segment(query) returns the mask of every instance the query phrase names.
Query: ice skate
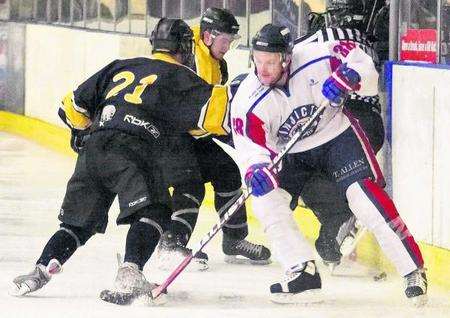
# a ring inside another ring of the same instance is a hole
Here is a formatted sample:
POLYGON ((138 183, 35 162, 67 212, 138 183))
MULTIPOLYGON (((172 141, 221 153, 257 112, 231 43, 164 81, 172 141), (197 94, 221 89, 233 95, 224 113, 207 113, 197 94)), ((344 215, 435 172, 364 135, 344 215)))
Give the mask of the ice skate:
POLYGON ((140 271, 136 264, 128 262, 125 262, 119 266, 113 290, 103 290, 100 295, 100 298, 104 301, 120 305, 128 305, 136 301, 138 301, 147 305, 161 305, 167 302, 167 298, 165 293, 156 299, 152 299, 151 292, 158 285, 148 282, 141 270, 140 271))
POLYGON ((336 267, 340 264, 342 256, 341 252, 339 250, 339 246, 335 238, 331 237, 327 237, 326 235, 319 235, 315 243, 316 250, 319 255, 322 259, 323 263, 327 268, 332 275, 336 267))
POLYGON ((404 277, 405 279, 405 293, 407 297, 416 307, 420 307, 425 305, 428 301, 427 294, 427 278, 424 269, 417 269, 404 277))
POLYGON ((270 290, 271 294, 270 299, 272 302, 286 304, 300 304, 317 303, 322 301, 321 288, 321 279, 316 267, 314 261, 309 261, 303 264, 301 268, 295 268, 287 272, 285 278, 280 282, 271 285, 270 290))
POLYGON ((56 274, 60 272, 62 268, 61 264, 56 259, 52 259, 47 266, 41 264, 37 264, 34 270, 28 274, 19 276, 13 280, 14 286, 10 293, 13 296, 23 296, 30 293, 34 292, 40 289, 50 281, 52 275, 56 274))
POLYGON ((348 221, 343 224, 339 230, 336 240, 340 247, 340 251, 343 257, 347 257, 355 250, 357 245, 366 232, 367 228, 359 224, 355 216, 352 216, 348 221))
MULTIPOLYGON (((164 270, 171 270, 181 263, 185 257, 191 254, 191 250, 186 247, 187 240, 184 240, 180 235, 176 235, 169 231, 163 233, 158 244, 156 248, 156 257, 159 269, 164 270)), ((203 271, 209 269, 208 262, 208 257, 206 253, 199 251, 194 257, 191 262, 188 268, 192 270, 203 271)))
POLYGON ((229 263, 240 264, 246 264, 265 265, 271 263, 270 257, 271 253, 269 249, 262 245, 252 243, 246 240, 238 240, 230 238, 225 235, 223 237, 222 245, 223 251, 225 255, 225 262, 229 263))

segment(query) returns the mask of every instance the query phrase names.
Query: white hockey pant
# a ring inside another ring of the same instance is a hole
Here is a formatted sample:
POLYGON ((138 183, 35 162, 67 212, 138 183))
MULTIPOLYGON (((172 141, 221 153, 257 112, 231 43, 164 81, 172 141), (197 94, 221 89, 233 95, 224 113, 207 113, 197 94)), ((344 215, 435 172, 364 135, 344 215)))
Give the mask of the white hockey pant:
POLYGON ((274 257, 281 265, 285 271, 289 270, 296 267, 300 264, 314 259, 313 252, 310 245, 305 239, 294 220, 292 211, 289 207, 291 196, 283 189, 278 188, 261 197, 252 196, 252 205, 254 213, 262 224, 271 245, 272 253, 274 257))
POLYGON ((346 191, 346 196, 351 210, 355 215, 375 236, 382 250, 394 265, 399 273, 404 276, 418 268, 423 267, 423 260, 419 249, 413 237, 409 232, 408 229, 398 213, 393 202, 385 192, 377 185, 369 179, 366 179, 361 181, 351 184, 346 191))

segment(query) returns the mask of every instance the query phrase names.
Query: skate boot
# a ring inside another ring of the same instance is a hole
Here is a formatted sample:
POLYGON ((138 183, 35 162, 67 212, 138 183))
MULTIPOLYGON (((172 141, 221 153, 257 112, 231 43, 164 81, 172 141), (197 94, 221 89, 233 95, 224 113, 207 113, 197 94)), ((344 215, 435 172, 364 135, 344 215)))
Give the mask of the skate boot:
POLYGON ((410 299, 415 306, 420 307, 425 305, 428 301, 427 296, 427 278, 424 269, 416 269, 416 270, 405 276, 405 293, 408 299, 410 299))
POLYGON ((103 290, 100 295, 100 298, 104 301, 120 305, 128 305, 138 300, 142 303, 149 305, 159 305, 164 304, 167 300, 165 292, 161 296, 154 300, 151 295, 151 291, 158 286, 153 283, 148 282, 141 270, 139 268, 137 264, 129 262, 125 262, 120 264, 117 273, 113 290, 103 290))
POLYGON ((336 238, 337 244, 339 245, 342 256, 345 257, 349 256, 355 249, 357 245, 360 240, 364 235, 367 229, 359 224, 355 216, 352 216, 348 221, 343 224, 340 228, 336 238))
POLYGON ((62 267, 58 260, 52 259, 46 267, 42 264, 37 264, 34 270, 28 274, 16 277, 13 281, 14 285, 13 290, 9 293, 14 296, 23 296, 29 293, 31 293, 40 289, 51 280, 52 275, 59 273, 62 269, 62 267))
MULTIPOLYGON (((162 235, 158 244, 156 248, 156 257, 158 261, 158 268, 162 270, 171 270, 181 263, 185 257, 191 254, 191 250, 186 247, 187 239, 180 235, 176 235, 169 231, 165 231, 162 235)), ((200 271, 207 270, 208 268, 208 257, 206 253, 199 251, 193 258, 189 267, 192 269, 200 271)))
POLYGON ((284 279, 279 283, 272 284, 270 287, 271 294, 270 299, 272 302, 286 304, 299 304, 316 303, 322 301, 321 288, 321 279, 316 267, 314 261, 309 261, 293 268, 287 272, 284 279))
POLYGON ((143 273, 139 270, 138 265, 130 262, 125 262, 120 265, 117 273, 114 286, 116 291, 127 293, 133 293, 135 292, 140 293, 144 293, 154 288, 155 286, 149 283, 146 279, 143 273))
POLYGON ((330 237, 326 237, 326 235, 319 235, 315 243, 316 250, 321 258, 324 264, 329 270, 332 275, 335 268, 339 265, 341 261, 342 255, 339 249, 339 246, 335 238, 330 237))
POLYGON ((270 257, 271 253, 269 249, 262 245, 252 243, 244 239, 242 240, 234 239, 224 235, 223 237, 222 246, 223 252, 225 255, 225 262, 229 263, 240 264, 246 264, 265 265, 271 263, 270 257))

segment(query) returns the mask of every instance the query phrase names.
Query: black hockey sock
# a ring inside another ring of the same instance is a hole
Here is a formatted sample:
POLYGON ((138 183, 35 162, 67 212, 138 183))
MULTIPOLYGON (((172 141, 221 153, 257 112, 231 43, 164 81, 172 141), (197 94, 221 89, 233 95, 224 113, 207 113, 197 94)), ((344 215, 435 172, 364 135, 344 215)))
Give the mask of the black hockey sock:
POLYGON ((47 243, 43 250, 41 255, 36 264, 41 264, 47 266, 51 259, 57 259, 62 265, 71 257, 78 247, 75 238, 67 232, 63 230, 58 230, 50 239, 47 243))
POLYGON ((203 183, 189 183, 174 186, 174 191, 172 195, 172 201, 173 211, 171 217, 171 232, 184 238, 186 242, 182 243, 187 243, 195 227, 198 218, 199 208, 204 197, 205 192, 203 183))
POLYGON ((131 225, 127 235, 126 241, 125 254, 124 261, 134 263, 138 265, 141 271, 148 260, 152 254, 158 242, 160 234, 156 227, 150 224, 143 221, 136 221, 131 225))
MULTIPOLYGON (((244 239, 248 234, 248 230, 246 209, 244 204, 238 209, 224 226, 222 229, 224 234, 231 238, 238 240, 244 239)), ((235 202, 241 192, 240 190, 228 193, 215 193, 215 197, 214 199, 216 211, 220 212, 220 218, 227 212, 229 207, 235 202)))

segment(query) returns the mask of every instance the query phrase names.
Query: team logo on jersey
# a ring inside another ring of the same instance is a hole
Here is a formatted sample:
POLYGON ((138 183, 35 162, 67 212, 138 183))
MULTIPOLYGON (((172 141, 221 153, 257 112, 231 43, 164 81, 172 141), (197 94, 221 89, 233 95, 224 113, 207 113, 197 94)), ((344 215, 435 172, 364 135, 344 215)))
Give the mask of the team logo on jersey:
MULTIPOLYGON (((296 132, 308 121, 318 108, 315 104, 308 104, 295 108, 288 118, 281 126, 278 131, 278 137, 285 142, 289 141, 296 132)), ((303 138, 307 137, 313 134, 317 127, 321 117, 320 115, 310 126, 303 134, 303 138)))
POLYGON ((114 105, 106 105, 103 109, 102 111, 101 118, 99 123, 100 127, 103 127, 105 122, 110 121, 113 117, 116 111, 116 109, 114 105))
POLYGON ((152 134, 154 138, 159 138, 160 134, 159 130, 152 124, 151 123, 138 118, 132 115, 127 114, 124 118, 124 121, 139 127, 143 127, 146 130, 151 134, 152 134))

